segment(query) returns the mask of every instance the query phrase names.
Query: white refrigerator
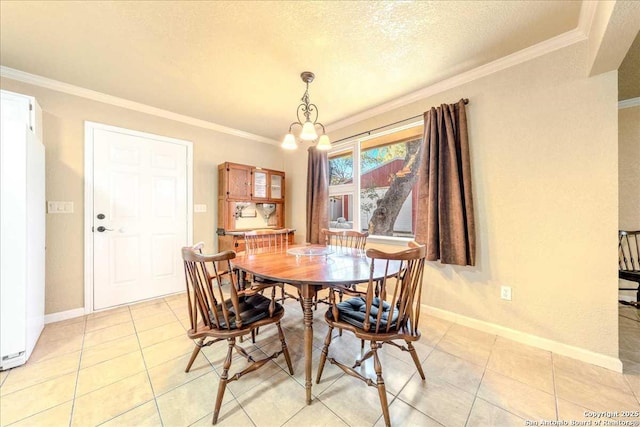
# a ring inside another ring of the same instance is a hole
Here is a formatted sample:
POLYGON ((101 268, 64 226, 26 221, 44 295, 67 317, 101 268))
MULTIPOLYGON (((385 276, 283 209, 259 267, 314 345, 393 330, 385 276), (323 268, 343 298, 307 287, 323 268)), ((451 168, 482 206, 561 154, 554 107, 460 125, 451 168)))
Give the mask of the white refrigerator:
POLYGON ((45 159, 41 125, 42 112, 35 98, 2 90, 0 110, 1 115, 0 168, 0 370, 6 370, 26 363, 34 348, 44 326, 45 242, 45 159))

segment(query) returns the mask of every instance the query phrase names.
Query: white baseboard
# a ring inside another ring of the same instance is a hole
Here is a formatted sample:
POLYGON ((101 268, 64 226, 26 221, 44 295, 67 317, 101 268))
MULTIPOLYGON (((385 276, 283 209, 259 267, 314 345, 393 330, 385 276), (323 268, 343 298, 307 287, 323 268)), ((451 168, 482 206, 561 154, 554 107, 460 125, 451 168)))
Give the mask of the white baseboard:
POLYGON ((61 321, 82 316, 86 315, 85 314, 85 308, 78 308, 62 312, 54 313, 45 315, 44 319, 44 323, 47 324, 61 321))
POLYGON ((539 348, 595 365, 609 369, 613 371, 621 373, 623 368, 622 362, 618 358, 597 353, 584 349, 519 331, 499 325, 465 316, 453 312, 422 304, 423 307, 427 313, 436 317, 496 335, 524 344, 539 348))
POLYGON ((640 106, 640 97, 635 97, 637 98, 633 98, 621 101, 618 102, 618 109, 621 109, 635 107, 640 106))
POLYGON ((636 298, 629 295, 618 294, 618 299, 619 301, 632 302, 636 302, 636 298))

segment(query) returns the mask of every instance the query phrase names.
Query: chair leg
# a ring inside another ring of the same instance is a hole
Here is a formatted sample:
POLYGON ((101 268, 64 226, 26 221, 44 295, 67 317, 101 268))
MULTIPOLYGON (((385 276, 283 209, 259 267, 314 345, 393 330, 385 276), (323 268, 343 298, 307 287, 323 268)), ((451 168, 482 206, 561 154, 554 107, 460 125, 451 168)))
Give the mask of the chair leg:
POLYGON ((409 352, 420 375, 423 380, 425 379, 425 376, 421 365, 415 349, 410 341, 406 341, 407 343, 409 352))
POLYGON ((298 299, 297 299, 300 305, 301 310, 304 312, 304 307, 302 295, 299 289, 298 291, 298 299))
POLYGON ((317 385, 320 381, 328 353, 328 350, 331 343, 331 339, 333 328, 334 327, 330 326, 327 334, 325 339, 324 346, 322 350, 316 379, 316 383, 317 385))
POLYGON ((386 389, 382 374, 382 369, 380 361, 377 352, 379 347, 378 342, 372 341, 371 346, 371 351, 373 352, 374 360, 374 367, 376 374, 376 384, 378 391, 386 427, 390 427, 390 418, 386 393, 386 389))
POLYGON ((185 372, 189 372, 190 369, 201 349, 205 338, 201 338, 195 345, 195 347, 192 353, 191 357, 185 370, 185 372))
POLYGON ((291 375, 293 375, 294 374, 292 364, 289 353, 285 338, 280 322, 277 322, 276 324, 278 331, 279 338, 281 342, 282 351, 283 351, 288 368, 291 375))
POLYGON ((235 345, 235 338, 229 338, 228 341, 229 342, 227 356, 224 362, 222 374, 220 378, 217 396, 213 415, 213 419, 212 424, 216 425, 218 418, 219 412, 225 391, 228 379, 228 372, 231 365, 233 352, 235 345))

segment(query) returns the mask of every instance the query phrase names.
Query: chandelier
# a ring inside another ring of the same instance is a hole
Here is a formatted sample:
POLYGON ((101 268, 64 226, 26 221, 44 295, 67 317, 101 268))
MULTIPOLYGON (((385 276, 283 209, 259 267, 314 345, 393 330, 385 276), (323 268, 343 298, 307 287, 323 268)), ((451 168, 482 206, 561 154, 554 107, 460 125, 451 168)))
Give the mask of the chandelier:
POLYGON ((303 141, 308 142, 313 142, 317 140, 316 148, 319 150, 328 150, 332 148, 329 138, 326 134, 324 125, 317 121, 318 117, 318 109, 316 105, 310 102, 308 89, 309 85, 314 79, 315 76, 313 72, 306 71, 301 73, 301 78, 306 85, 306 89, 301 99, 302 103, 297 108, 297 121, 291 123, 289 130, 282 143, 281 147, 285 149, 297 149, 296 138, 291 131, 295 124, 301 126, 301 131, 298 138, 303 141), (316 126, 321 127, 322 133, 319 137, 316 130, 316 126), (303 115, 304 121, 302 119, 303 115))

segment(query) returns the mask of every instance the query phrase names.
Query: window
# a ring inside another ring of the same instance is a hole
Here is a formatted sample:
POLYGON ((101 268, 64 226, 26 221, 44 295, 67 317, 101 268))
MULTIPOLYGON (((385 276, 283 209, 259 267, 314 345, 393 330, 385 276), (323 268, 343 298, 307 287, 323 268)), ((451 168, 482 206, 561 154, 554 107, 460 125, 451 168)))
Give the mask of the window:
POLYGON ((335 229, 351 229, 367 231, 374 236, 388 236, 412 238, 415 233, 417 197, 417 168, 422 140, 422 121, 351 141, 335 148, 329 152, 330 195, 329 204, 329 227, 335 229))
POLYGON ((330 228, 339 229, 353 229, 354 224, 353 217, 353 194, 341 194, 339 195, 331 195, 329 198, 329 214, 330 228))
POLYGON ((349 151, 342 151, 329 156, 330 185, 338 185, 352 183, 353 181, 353 153, 350 149, 349 151))

